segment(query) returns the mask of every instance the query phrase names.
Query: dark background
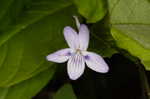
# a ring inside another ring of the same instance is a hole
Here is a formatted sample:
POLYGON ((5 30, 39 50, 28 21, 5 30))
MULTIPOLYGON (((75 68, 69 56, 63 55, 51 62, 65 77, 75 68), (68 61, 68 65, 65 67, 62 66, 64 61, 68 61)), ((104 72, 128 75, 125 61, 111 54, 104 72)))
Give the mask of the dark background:
POLYGON ((68 76, 67 75, 66 68, 63 68, 66 66, 66 62, 62 67, 57 68, 57 72, 55 74, 55 78, 53 78, 47 86, 36 96, 32 99, 52 99, 52 94, 56 92, 64 83, 68 83, 68 82, 72 84, 74 91, 78 99, 148 99, 147 96, 147 94, 145 88, 142 83, 141 75, 139 70, 143 70, 143 71, 148 77, 150 74, 150 73, 145 71, 143 67, 141 66, 140 68, 139 66, 122 55, 120 54, 115 54, 109 59, 110 58, 105 58, 105 61, 109 64, 110 68, 110 69, 109 73, 105 74, 103 74, 97 73, 87 68, 86 68, 85 72, 78 80, 74 81, 69 80, 68 76))

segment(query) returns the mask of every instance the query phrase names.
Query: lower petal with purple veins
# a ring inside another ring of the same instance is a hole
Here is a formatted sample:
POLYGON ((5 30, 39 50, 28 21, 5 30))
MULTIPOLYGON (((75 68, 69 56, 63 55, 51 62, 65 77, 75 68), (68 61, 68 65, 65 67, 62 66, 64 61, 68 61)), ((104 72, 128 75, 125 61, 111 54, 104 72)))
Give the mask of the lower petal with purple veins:
POLYGON ((81 54, 77 54, 73 56, 69 59, 67 66, 67 71, 70 79, 75 80, 79 78, 84 72, 85 66, 85 61, 83 57, 84 56, 79 55, 81 54))

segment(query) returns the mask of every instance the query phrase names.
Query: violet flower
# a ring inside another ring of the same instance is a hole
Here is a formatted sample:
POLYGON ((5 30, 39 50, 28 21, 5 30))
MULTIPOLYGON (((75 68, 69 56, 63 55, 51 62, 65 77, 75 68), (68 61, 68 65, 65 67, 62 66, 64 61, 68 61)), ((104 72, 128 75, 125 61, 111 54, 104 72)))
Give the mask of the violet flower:
POLYGON ((63 33, 64 31, 64 36, 67 43, 70 48, 68 48, 62 49, 54 53, 50 54, 47 56, 47 60, 50 61, 58 63, 62 63, 67 61, 68 60, 67 66, 67 70, 69 77, 71 80, 75 80, 79 78, 84 72, 85 66, 85 62, 89 68, 97 72, 104 73, 108 72, 109 69, 108 66, 102 57, 95 53, 87 51, 87 50, 89 43, 89 31, 88 27, 84 24, 80 24, 78 18, 75 16, 74 16, 79 33, 77 33, 74 29, 69 26, 67 26, 65 27, 63 33))

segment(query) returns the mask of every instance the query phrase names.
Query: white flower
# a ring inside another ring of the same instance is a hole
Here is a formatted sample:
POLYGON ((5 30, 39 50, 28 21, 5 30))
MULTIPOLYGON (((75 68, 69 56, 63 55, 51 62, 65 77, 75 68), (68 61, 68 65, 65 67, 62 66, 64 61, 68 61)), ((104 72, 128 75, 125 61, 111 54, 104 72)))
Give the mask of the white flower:
POLYGON ((108 72, 109 69, 107 64, 106 63, 103 59, 102 57, 95 53, 87 51, 88 46, 89 42, 89 32, 88 27, 84 24, 80 24, 76 16, 74 16, 79 33, 77 33, 74 29, 69 26, 66 26, 64 29, 64 35, 65 39, 68 44, 69 48, 62 49, 54 53, 50 54, 47 56, 47 60, 50 61, 58 63, 62 63, 67 61, 68 59, 67 67, 67 71, 70 79, 75 80, 79 78, 84 72, 85 66, 85 62, 89 68, 97 72, 104 73, 108 72))

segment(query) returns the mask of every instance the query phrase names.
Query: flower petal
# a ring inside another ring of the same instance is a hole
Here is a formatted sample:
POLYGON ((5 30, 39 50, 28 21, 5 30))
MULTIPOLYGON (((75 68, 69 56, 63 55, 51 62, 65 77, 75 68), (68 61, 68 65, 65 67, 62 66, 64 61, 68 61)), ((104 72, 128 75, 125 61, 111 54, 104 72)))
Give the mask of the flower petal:
POLYGON ((102 57, 95 53, 91 52, 89 52, 85 51, 84 53, 83 51, 83 54, 85 58, 86 63, 89 68, 97 72, 105 73, 108 72, 109 68, 107 64, 102 57))
POLYGON ((71 58, 72 50, 69 48, 65 48, 67 49, 63 49, 48 55, 47 57, 46 57, 48 61, 50 61, 58 63, 62 63, 68 60, 69 58, 70 56, 71 58))
POLYGON ((70 26, 66 26, 64 29, 64 35, 65 39, 67 42, 70 48, 76 49, 79 45, 78 36, 77 32, 72 28, 70 26))
POLYGON ((86 50, 88 48, 89 40, 89 32, 88 28, 85 24, 81 24, 79 31, 79 37, 80 49, 82 50, 86 50))
POLYGON ((85 66, 85 62, 83 56, 79 55, 81 54, 76 54, 76 55, 71 57, 68 62, 67 67, 68 74, 70 79, 75 80, 79 78, 84 72, 85 66))

